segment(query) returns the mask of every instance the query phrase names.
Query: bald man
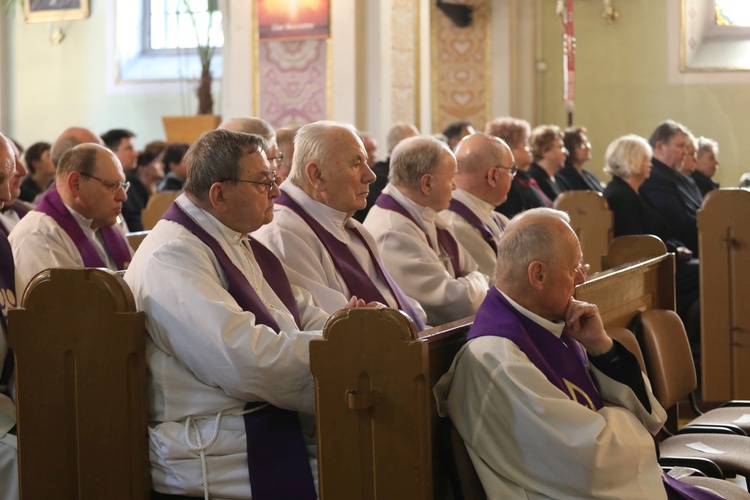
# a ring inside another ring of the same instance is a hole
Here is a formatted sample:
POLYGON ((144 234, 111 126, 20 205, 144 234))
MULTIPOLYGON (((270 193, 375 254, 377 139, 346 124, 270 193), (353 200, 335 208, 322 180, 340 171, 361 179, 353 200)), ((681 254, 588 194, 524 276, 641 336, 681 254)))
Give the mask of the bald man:
MULTIPOLYGON (((13 355, 7 344, 7 313, 9 309, 17 306, 14 272, 14 266, 11 248, 5 234, 0 231, 0 292, 2 296, 2 313, 0 317, 0 499, 15 499, 19 497, 17 440, 15 434, 16 412, 12 379, 13 371, 13 355)), ((11 184, 16 166, 13 145, 6 137, 0 134, 0 209, 12 199, 11 184)))
POLYGON ((483 274, 490 276, 490 284, 494 284, 495 266, 497 258, 497 247, 501 235, 508 222, 508 218, 493 210, 505 201, 517 170, 511 150, 503 140, 493 136, 475 133, 464 137, 456 146, 457 171, 454 181, 457 187, 453 192, 449 208, 440 214, 447 224, 460 244, 467 250, 483 274))
MULTIPOLYGON (((576 285, 585 282, 580 245, 565 213, 543 207, 529 210, 513 218, 500 241, 496 283, 479 309, 464 346, 457 355, 451 367, 434 388, 441 415, 448 415, 461 435, 484 488, 490 498, 575 498, 664 499, 674 490, 674 479, 663 479, 652 437, 665 422, 666 414, 652 394, 650 386, 635 357, 606 334, 597 306, 572 299, 576 285)), ((717 496, 668 496, 674 498, 719 498, 717 496)), ((681 491, 695 491, 692 486, 678 483, 681 491)))
POLYGON ((26 215, 15 227, 9 237, 16 265, 16 288, 21 291, 40 270, 56 267, 106 267, 112 270, 124 270, 131 259, 132 252, 124 236, 124 228, 118 221, 129 186, 119 160, 111 150, 97 144, 85 143, 72 148, 62 156, 57 167, 55 187, 43 196, 35 210, 26 215))
POLYGON ((86 128, 75 126, 66 129, 58 136, 52 146, 50 153, 50 158, 55 167, 65 152, 80 144, 91 143, 103 145, 102 139, 94 132, 86 128))

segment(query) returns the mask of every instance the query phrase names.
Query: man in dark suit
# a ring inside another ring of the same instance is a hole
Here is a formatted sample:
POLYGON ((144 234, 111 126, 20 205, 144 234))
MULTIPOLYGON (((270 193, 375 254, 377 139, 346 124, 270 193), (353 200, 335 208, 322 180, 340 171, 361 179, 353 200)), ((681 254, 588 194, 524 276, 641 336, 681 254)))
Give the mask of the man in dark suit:
POLYGON ((677 168, 685 158, 686 152, 686 144, 690 134, 686 127, 671 120, 667 120, 656 128, 649 139, 649 143, 653 149, 652 166, 651 175, 643 184, 640 189, 640 194, 656 207, 670 226, 671 233, 679 240, 683 242, 687 248, 693 252, 694 257, 698 257, 698 239, 696 217, 697 206, 693 200, 692 194, 685 185, 677 168))

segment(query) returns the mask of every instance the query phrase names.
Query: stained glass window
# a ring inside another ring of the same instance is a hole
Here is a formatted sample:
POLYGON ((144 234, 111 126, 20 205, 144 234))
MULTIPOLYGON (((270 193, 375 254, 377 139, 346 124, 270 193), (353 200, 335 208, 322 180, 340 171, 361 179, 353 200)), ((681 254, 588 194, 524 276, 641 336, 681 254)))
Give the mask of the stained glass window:
POLYGON ((723 26, 750 27, 750 2, 747 0, 715 0, 714 3, 716 14, 716 25, 723 26))

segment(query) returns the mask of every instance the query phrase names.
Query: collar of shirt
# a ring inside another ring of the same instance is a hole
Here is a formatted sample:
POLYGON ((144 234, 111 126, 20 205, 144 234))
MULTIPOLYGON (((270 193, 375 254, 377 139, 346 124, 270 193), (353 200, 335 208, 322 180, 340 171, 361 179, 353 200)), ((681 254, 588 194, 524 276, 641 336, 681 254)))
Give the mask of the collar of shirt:
POLYGON ((411 200, 405 195, 395 186, 390 184, 382 191, 390 195, 394 198, 418 221, 422 224, 424 230, 431 224, 441 228, 447 228, 446 224, 436 211, 431 208, 422 206, 411 200))
POLYGON ((482 221, 488 224, 492 221, 492 213, 495 207, 481 199, 470 193, 461 189, 456 189, 453 193, 453 198, 454 198, 463 203, 473 210, 482 221))
POLYGON ((528 318, 552 333, 559 338, 561 336, 565 326, 563 322, 557 322, 559 323, 552 322, 536 314, 520 305, 502 291, 498 289, 501 293, 515 309, 528 318))
POLYGON ((312 198, 300 188, 290 182, 285 181, 283 184, 283 190, 318 222, 328 231, 338 239, 348 244, 350 239, 348 233, 344 229, 350 219, 348 218, 346 213, 334 209, 312 198))
POLYGON ((224 247, 230 257, 234 256, 235 266, 238 260, 242 264, 238 267, 243 270, 250 283, 263 300, 262 272, 249 245, 249 235, 235 231, 223 224, 211 214, 197 206, 183 193, 176 200, 180 207, 224 247))
POLYGON ((93 220, 85 217, 81 214, 76 211, 66 204, 65 206, 88 237, 92 238, 97 231, 91 227, 93 220))

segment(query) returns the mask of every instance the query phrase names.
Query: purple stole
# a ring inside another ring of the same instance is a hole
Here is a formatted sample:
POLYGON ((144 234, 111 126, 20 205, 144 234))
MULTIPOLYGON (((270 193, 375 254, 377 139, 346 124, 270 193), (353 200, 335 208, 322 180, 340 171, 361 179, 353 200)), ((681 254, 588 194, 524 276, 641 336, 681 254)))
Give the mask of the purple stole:
MULTIPOLYGON (((460 275, 461 267, 460 269, 458 244, 453 236, 449 231, 436 226, 436 230, 439 246, 450 257, 453 269, 454 279, 460 275)), ((402 205, 393 197, 382 192, 375 204, 381 208, 393 211, 400 214, 408 219, 421 229, 422 227, 402 205)), ((432 248, 432 243, 428 234, 423 231, 428 243, 432 248)))
POLYGON ((490 335, 507 338, 517 345, 550 382, 561 390, 571 399, 595 411, 602 407, 602 402, 597 390, 586 370, 587 362, 585 353, 581 345, 564 332, 559 339, 552 333, 517 311, 505 298, 496 287, 492 287, 478 310, 473 324, 467 336, 467 341, 480 336, 490 335))
POLYGON ((489 228, 468 206, 456 199, 452 199, 449 206, 449 210, 453 211, 464 219, 473 227, 478 230, 484 240, 488 243, 495 253, 497 253, 497 245, 493 234, 489 228))
MULTIPOLYGON (((317 496, 297 413, 270 405, 263 409, 244 415, 247 444, 248 468, 253 498, 258 500, 273 499, 315 499, 317 496)), ((222 248, 220 243, 179 207, 174 201, 161 218, 182 225, 211 249, 227 277, 229 292, 241 308, 254 314, 256 323, 266 325, 279 334, 280 327, 248 281, 222 248)), ((260 243, 251 240, 251 247, 265 280, 294 316, 296 323, 300 324, 299 314, 292 290, 280 261, 260 243)), ((257 407, 259 403, 247 403, 245 410, 257 407)))
MULTIPOLYGON (((282 189, 280 195, 275 202, 288 208, 295 212, 311 229, 332 258, 334 265, 351 293, 367 302, 376 301, 386 304, 386 300, 369 277, 347 245, 336 238, 311 216, 282 189)), ((401 289, 382 265, 375 257, 374 253, 360 232, 355 227, 346 227, 351 231, 361 240, 373 261, 392 292, 400 308, 410 316, 415 323, 419 331, 424 330, 425 326, 419 315, 401 289)))
MULTIPOLYGON (((84 267, 108 267, 102 260, 90 240, 84 233, 77 221, 71 214, 63 202, 56 188, 52 188, 41 199, 35 210, 44 213, 53 218, 58 225, 66 232, 73 242, 82 258, 84 267)), ((131 259, 130 251, 124 238, 113 226, 99 227, 107 250, 112 257, 118 270, 124 270, 131 259)))
MULTIPOLYGON (((7 335, 7 316, 8 310, 17 306, 17 300, 15 292, 15 284, 14 263, 12 251, 6 235, 0 233, 0 292, 3 296, 3 308, 0 312, 0 321, 2 324, 2 331, 0 331, 0 335, 7 335)), ((12 349, 8 348, 0 375, 0 386, 7 386, 14 368, 14 357, 12 349)))
MULTIPOLYGON (((496 287, 492 287, 478 310, 473 324, 466 337, 467 341, 481 336, 490 335, 509 339, 519 347, 552 384, 557 387, 571 399, 595 411, 602 409, 602 402, 597 390, 585 369, 587 365, 586 355, 581 345, 564 332, 559 339, 553 334, 518 311, 509 303, 496 287)), ((662 472, 663 483, 669 500, 714 500, 721 497, 697 487, 677 480, 662 472)))

